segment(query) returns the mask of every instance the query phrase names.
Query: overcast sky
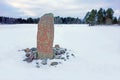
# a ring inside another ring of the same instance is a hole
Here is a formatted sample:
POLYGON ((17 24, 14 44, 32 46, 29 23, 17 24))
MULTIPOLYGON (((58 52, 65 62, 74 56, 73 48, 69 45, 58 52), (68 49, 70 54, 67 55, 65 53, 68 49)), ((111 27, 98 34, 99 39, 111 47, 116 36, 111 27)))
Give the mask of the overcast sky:
POLYGON ((115 12, 114 11, 114 16, 120 16, 120 0, 0 0, 0 16, 15 17, 20 17, 24 18, 31 17, 40 17, 45 13, 53 13, 55 17, 56 16, 59 16, 64 17, 68 16, 75 17, 83 18, 87 12, 93 10, 91 9, 95 9, 99 10, 99 8, 107 9, 108 8, 112 8, 115 12))

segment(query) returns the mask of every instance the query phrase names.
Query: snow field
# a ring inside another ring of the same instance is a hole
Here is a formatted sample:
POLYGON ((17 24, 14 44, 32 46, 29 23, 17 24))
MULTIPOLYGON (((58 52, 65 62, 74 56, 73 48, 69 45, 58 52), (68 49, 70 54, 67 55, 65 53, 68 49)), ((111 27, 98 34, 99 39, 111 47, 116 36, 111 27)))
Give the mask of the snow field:
POLYGON ((35 65, 36 60, 31 63, 27 63, 21 60, 25 59, 24 52, 19 52, 18 50, 26 48, 36 47, 37 24, 17 24, 15 25, 0 25, 0 80, 51 80, 100 80, 120 80, 120 27, 116 25, 108 26, 96 26, 90 27, 87 25, 55 25, 55 34, 54 45, 58 43, 61 47, 66 48, 73 51, 72 53, 74 53, 76 57, 74 58, 70 58, 70 60, 66 61, 62 61, 62 64, 58 65, 56 66, 58 67, 50 67, 47 65, 39 67, 41 68, 36 68, 35 65))

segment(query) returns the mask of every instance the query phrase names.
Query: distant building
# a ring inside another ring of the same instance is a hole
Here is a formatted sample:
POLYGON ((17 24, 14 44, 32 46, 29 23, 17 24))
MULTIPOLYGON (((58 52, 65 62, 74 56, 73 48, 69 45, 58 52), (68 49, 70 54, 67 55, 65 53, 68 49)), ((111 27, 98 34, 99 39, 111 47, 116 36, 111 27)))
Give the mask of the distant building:
POLYGON ((105 23, 107 25, 112 25, 112 19, 107 17, 105 23))

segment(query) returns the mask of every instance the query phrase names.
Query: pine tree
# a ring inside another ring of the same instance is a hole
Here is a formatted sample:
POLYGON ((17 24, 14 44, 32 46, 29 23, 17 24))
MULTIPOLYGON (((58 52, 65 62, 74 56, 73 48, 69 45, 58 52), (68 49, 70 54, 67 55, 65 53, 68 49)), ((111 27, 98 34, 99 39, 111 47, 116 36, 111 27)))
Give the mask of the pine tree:
POLYGON ((34 22, 32 18, 30 17, 31 18, 27 18, 27 23, 33 23, 34 22))
POLYGON ((0 15, 0 23, 2 23, 2 17, 0 15))
POLYGON ((103 24, 103 18, 104 16, 103 11, 105 11, 101 8, 100 8, 97 14, 97 20, 98 24, 103 24))
POLYGON ((87 12, 85 16, 83 21, 85 22, 83 23, 87 23, 88 25, 89 21, 90 12, 87 12))
POLYGON ((61 17, 58 16, 54 18, 54 23, 57 24, 62 24, 62 20, 61 17))
POLYGON ((98 11, 93 9, 90 13, 89 18, 88 16, 89 23, 91 26, 95 24, 96 24, 97 12, 98 11))
POLYGON ((118 22, 116 17, 114 17, 113 20, 113 24, 117 24, 118 22))
POLYGON ((114 12, 112 8, 108 8, 106 11, 106 16, 111 19, 113 19, 113 16, 114 12))
POLYGON ((118 19, 118 23, 120 26, 120 15, 118 19))

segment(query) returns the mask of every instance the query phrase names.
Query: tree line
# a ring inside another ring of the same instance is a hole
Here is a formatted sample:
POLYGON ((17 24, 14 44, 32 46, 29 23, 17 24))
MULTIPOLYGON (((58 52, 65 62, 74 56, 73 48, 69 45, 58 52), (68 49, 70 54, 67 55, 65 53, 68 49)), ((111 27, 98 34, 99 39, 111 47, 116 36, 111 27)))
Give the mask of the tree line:
MULTIPOLYGON (((59 17, 61 16, 54 17, 54 23, 57 24, 84 24, 82 23, 92 25, 98 24, 96 25, 103 24, 120 24, 120 17, 117 19, 118 18, 113 16, 114 12, 112 8, 108 8, 107 10, 101 8, 97 11, 96 9, 93 9, 89 12, 87 12, 83 20, 79 18, 69 17, 59 17)), ((26 19, 20 18, 12 18, 8 17, 0 16, 0 23, 3 24, 37 24, 40 18, 32 18, 30 17, 26 19)))
POLYGON ((0 23, 3 24, 21 24, 28 23, 29 24, 38 23, 39 19, 40 18, 34 18, 36 19, 31 18, 31 17, 26 19, 20 18, 13 18, 0 16, 0 23))
MULTIPOLYGON (((40 18, 30 18, 32 17, 25 19, 20 18, 16 18, 2 17, 1 15, 0 19, 0 23, 3 24, 25 24, 23 23, 28 24, 37 24, 40 18)), ((54 23, 57 24, 81 24, 82 23, 81 20, 82 19, 70 17, 65 17, 65 18, 57 16, 58 17, 54 17, 54 23)))
POLYGON ((83 22, 91 25, 100 24, 120 24, 120 17, 117 19, 118 18, 113 16, 114 12, 112 8, 108 8, 107 10, 101 8, 97 11, 98 10, 93 9, 89 12, 87 12, 86 16, 85 16, 83 21, 85 21, 83 22))

